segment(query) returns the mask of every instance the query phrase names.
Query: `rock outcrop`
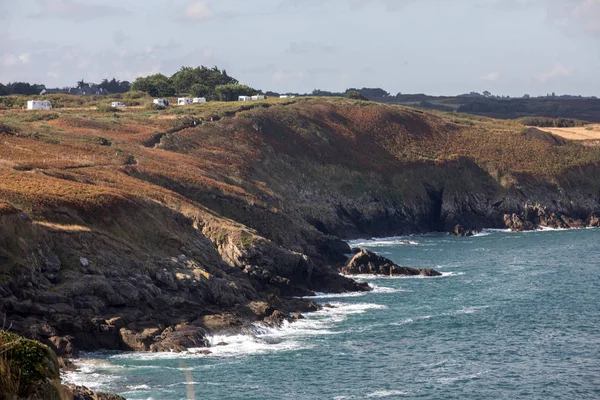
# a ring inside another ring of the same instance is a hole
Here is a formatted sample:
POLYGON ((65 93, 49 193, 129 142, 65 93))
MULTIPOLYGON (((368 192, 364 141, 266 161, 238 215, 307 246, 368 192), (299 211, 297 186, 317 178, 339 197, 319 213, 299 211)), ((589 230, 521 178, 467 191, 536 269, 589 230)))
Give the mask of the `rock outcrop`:
POLYGON ((431 277, 439 276, 443 275, 434 269, 420 268, 413 268, 396 265, 393 261, 378 255, 366 249, 362 249, 350 259, 346 266, 341 269, 341 273, 348 275, 368 274, 392 276, 422 276, 431 277))

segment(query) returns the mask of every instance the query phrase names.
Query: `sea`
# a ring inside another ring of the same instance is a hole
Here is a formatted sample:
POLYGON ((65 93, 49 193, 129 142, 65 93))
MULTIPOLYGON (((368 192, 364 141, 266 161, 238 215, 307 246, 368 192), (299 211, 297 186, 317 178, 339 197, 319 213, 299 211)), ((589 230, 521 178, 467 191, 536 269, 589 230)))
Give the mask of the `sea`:
POLYGON ((89 353, 77 361, 79 371, 66 374, 64 379, 100 391, 116 392, 129 399, 261 399, 592 399, 600 399, 600 229, 550 230, 521 233, 489 230, 467 238, 438 234, 352 241, 350 245, 367 248, 402 265, 438 269, 444 276, 433 278, 356 277, 374 287, 372 293, 320 294, 314 299, 326 307, 321 311, 305 315, 306 319, 275 329, 255 328, 244 335, 212 337, 213 345, 224 342, 227 346, 214 346, 208 355, 190 353, 134 353, 112 352, 89 353))

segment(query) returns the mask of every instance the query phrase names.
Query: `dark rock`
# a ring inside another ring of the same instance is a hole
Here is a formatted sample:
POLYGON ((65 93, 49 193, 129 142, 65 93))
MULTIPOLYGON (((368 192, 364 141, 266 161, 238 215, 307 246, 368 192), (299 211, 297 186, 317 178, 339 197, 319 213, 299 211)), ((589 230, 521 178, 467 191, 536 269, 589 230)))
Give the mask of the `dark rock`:
POLYGON ((153 352, 167 352, 172 351, 179 352, 184 351, 190 348, 209 347, 210 345, 205 335, 205 331, 202 329, 191 325, 183 324, 165 329, 160 335, 155 338, 155 342, 149 346, 149 350, 153 352))
POLYGON ((363 249, 361 252, 356 254, 341 271, 345 275, 368 274, 396 276, 419 276, 419 275, 431 277, 436 276, 440 276, 442 274, 432 269, 421 269, 399 266, 395 264, 390 260, 384 257, 377 255, 369 250, 363 249))
POLYGON ((126 399, 115 394, 105 393, 95 393, 86 387, 82 386, 78 386, 73 384, 63 385, 63 396, 62 398, 76 400, 124 400, 126 399))
POLYGON ((228 343, 224 342, 220 342, 215 345, 216 346, 225 346, 229 345, 228 343))
POLYGON ((598 215, 594 214, 591 214, 587 221, 587 226, 590 227, 600 227, 600 218, 598 215))
POLYGON ((301 314, 296 312, 292 314, 292 317, 297 320, 305 319, 305 317, 301 314))
POLYGON ((264 319, 264 323, 268 326, 277 327, 281 327, 285 321, 289 321, 288 322, 292 321, 292 318, 291 318, 286 314, 278 310, 276 310, 269 316, 264 319))
POLYGON ((205 355, 209 355, 213 353, 212 351, 208 350, 196 350, 192 351, 192 354, 205 355))
POLYGON ((523 219, 522 217, 515 213, 511 214, 504 214, 504 223, 506 227, 513 231, 519 232, 532 230, 535 229, 534 224, 529 221, 523 219))
POLYGON ((473 236, 474 232, 471 230, 467 230, 463 225, 459 224, 457 224, 454 228, 454 232, 455 236, 462 237, 466 237, 473 236))

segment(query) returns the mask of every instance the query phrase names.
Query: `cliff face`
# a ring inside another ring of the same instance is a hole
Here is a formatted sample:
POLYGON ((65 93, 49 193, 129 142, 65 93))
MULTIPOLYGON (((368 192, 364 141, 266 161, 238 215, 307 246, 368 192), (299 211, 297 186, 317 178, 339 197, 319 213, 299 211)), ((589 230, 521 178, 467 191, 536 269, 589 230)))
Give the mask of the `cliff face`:
POLYGON ((247 321, 280 319, 286 312, 316 309, 316 304, 291 298, 321 291, 366 290, 365 286, 336 274, 351 249, 340 239, 450 230, 458 223, 471 230, 486 227, 532 228, 537 225, 578 226, 597 224, 600 210, 600 155, 598 148, 560 140, 545 132, 524 130, 512 123, 448 114, 436 114, 364 102, 306 99, 231 106, 193 106, 165 112, 137 110, 112 116, 90 111, 64 111, 50 121, 17 111, 3 113, 0 153, 0 309, 16 331, 47 343, 60 353, 74 353, 79 349, 178 350, 206 345, 205 331, 241 328, 247 321))

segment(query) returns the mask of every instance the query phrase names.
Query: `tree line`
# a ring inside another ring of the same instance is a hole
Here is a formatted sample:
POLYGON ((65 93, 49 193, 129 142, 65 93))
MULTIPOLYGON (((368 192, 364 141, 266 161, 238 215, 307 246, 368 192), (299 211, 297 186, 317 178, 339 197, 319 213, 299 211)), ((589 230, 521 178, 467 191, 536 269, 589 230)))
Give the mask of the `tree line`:
POLYGON ((240 84, 238 80, 228 75, 225 69, 221 70, 218 67, 208 68, 204 66, 194 68, 190 67, 182 67, 176 73, 169 77, 160 73, 145 77, 138 77, 132 84, 131 89, 143 91, 154 97, 170 97, 178 95, 189 95, 195 97, 203 97, 209 100, 229 101, 237 100, 238 96, 247 96, 254 95, 260 92, 246 85, 240 84))

